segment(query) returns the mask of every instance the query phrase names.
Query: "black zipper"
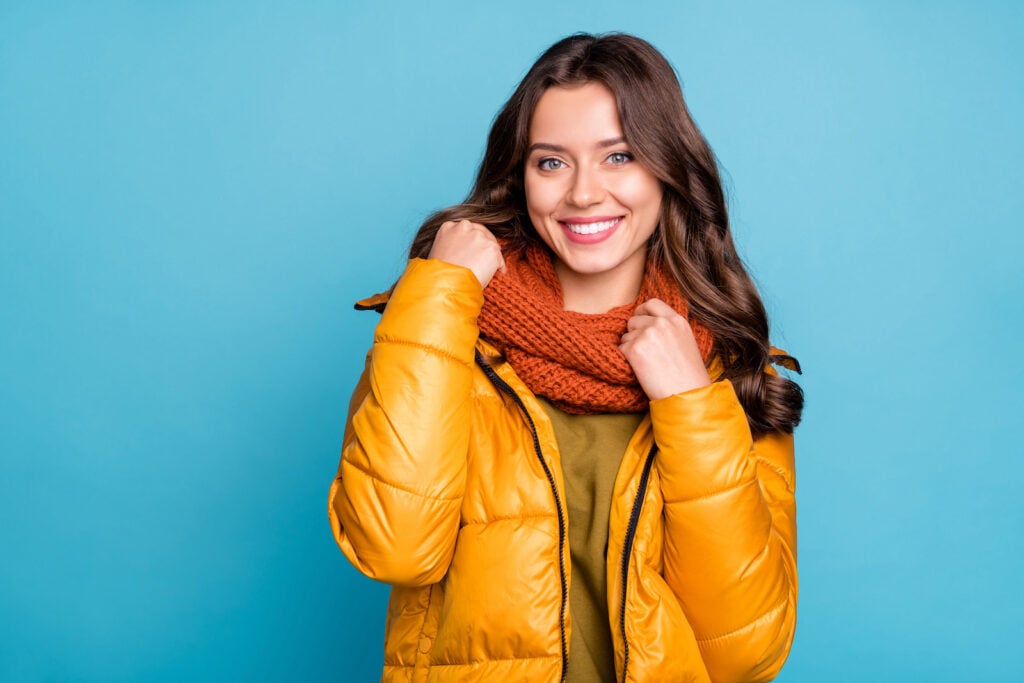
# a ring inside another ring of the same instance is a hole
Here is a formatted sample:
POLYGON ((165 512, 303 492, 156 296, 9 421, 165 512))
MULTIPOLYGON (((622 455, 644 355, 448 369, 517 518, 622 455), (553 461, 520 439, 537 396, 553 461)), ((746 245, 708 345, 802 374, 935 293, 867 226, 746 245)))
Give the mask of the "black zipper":
POLYGON ((477 363, 482 369, 489 379, 497 388, 510 396, 518 406, 526 419, 531 430, 536 455, 547 477, 555 502, 558 519, 559 539, 559 570, 561 586, 561 602, 559 618, 562 664, 560 680, 564 683, 567 675, 567 648, 565 622, 565 617, 568 596, 567 591, 567 581, 565 567, 565 555, 566 533, 562 504, 557 489, 554 477, 543 456, 535 424, 520 397, 483 359, 478 349, 475 353, 477 363))
POLYGON ((620 627, 624 648, 624 660, 621 680, 625 682, 629 663, 629 645, 626 635, 625 621, 629 562, 634 538, 648 482, 656 451, 656 445, 652 445, 643 468, 636 496, 631 512, 624 541, 621 568, 622 574, 620 616, 620 627))

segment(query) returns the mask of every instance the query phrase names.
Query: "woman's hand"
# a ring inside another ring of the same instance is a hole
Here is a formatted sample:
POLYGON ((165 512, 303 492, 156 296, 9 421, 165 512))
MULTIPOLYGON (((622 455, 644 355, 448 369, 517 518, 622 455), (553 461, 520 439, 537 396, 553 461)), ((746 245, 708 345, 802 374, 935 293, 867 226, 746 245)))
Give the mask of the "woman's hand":
POLYGON ((443 222, 437 233, 428 257, 468 268, 474 273, 482 287, 486 287, 497 270, 505 271, 505 265, 499 244, 494 236, 484 225, 466 220, 443 222))
POLYGON ((628 322, 627 331, 621 338, 620 348, 626 357, 649 399, 655 400, 711 384, 710 379, 688 321, 660 299, 650 299, 639 305, 628 322))

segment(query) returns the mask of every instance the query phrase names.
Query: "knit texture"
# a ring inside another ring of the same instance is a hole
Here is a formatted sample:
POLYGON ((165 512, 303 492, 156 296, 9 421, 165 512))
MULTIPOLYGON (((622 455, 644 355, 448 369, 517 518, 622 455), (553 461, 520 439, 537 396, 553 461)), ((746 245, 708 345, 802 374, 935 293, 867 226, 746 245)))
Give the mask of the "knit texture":
MULTIPOLYGON (((545 397, 563 411, 575 414, 641 412, 647 410, 648 400, 619 345, 637 306, 648 299, 658 298, 687 318, 688 306, 678 286, 661 264, 649 258, 637 300, 632 303, 614 308, 603 314, 587 314, 564 310, 561 290, 550 252, 541 244, 531 243, 523 252, 505 252, 506 273, 497 272, 483 293, 485 301, 478 322, 481 334, 501 350, 517 373, 534 393, 545 397)), ((701 355, 707 361, 712 349, 713 339, 709 330, 695 321, 689 321, 701 355)))

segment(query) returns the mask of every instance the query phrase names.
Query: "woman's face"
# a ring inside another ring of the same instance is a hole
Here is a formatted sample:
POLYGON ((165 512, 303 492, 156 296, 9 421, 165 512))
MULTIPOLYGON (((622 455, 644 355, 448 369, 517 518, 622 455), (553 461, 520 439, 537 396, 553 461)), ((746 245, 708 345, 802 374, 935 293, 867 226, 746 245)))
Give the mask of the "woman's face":
POLYGON ((646 259, 646 245, 660 219, 662 192, 660 181, 635 159, 625 141, 614 95, 601 83, 589 83, 574 87, 551 87, 543 94, 532 116, 524 175, 524 186, 529 216, 540 237, 553 251, 567 309, 598 313, 633 300, 638 293, 646 259))

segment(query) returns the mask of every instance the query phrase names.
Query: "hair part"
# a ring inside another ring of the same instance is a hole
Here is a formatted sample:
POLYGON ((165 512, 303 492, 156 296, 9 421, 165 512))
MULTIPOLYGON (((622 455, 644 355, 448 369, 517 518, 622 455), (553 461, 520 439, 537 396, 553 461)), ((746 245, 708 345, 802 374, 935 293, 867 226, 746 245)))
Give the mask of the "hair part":
POLYGON ((579 33, 556 42, 534 64, 494 120, 474 186, 464 202, 432 214, 421 226, 410 247, 410 258, 428 256, 438 229, 446 221, 466 219, 486 225, 511 250, 539 240, 527 214, 523 177, 532 115, 542 95, 550 87, 572 87, 596 81, 613 92, 625 138, 637 159, 659 179, 663 187, 662 216, 649 245, 652 257, 662 260, 690 303, 689 315, 707 327, 715 337, 713 354, 721 358, 725 377, 733 383, 754 435, 777 431, 790 433, 799 422, 803 405, 803 392, 795 382, 765 370, 773 362, 800 372, 795 358, 771 355, 767 314, 759 295, 736 250, 729 225, 727 207, 715 155, 686 108, 678 78, 667 59, 649 43, 629 34, 614 33, 597 36, 579 33))

